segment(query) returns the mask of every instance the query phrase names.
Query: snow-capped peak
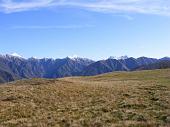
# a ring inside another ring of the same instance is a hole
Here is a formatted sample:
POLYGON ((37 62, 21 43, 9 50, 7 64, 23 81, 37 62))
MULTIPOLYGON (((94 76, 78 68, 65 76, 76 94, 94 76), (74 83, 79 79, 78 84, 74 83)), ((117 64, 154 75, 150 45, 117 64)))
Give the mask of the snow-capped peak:
POLYGON ((117 59, 117 57, 115 56, 111 56, 107 59, 117 59))
POLYGON ((76 61, 79 60, 85 59, 83 58, 82 58, 77 55, 72 55, 74 56, 68 56, 68 58, 69 58, 76 61))
POLYGON ((123 60, 130 58, 129 57, 125 55, 126 56, 115 57, 117 56, 110 56, 109 59, 110 59, 123 60))
POLYGON ((11 53, 13 54, 0 54, 0 57, 6 58, 6 57, 10 58, 13 57, 20 58, 24 58, 22 56, 16 53, 11 53))
POLYGON ((11 56, 15 57, 24 58, 22 56, 16 53, 13 53, 9 55, 11 55, 11 56))
POLYGON ((67 57, 71 59, 75 59, 79 58, 78 55, 74 55, 73 56, 69 56, 67 57))
POLYGON ((124 55, 126 56, 121 56, 117 59, 122 60, 128 59, 128 56, 124 55))
POLYGON ((85 61, 90 62, 94 61, 92 60, 87 58, 81 57, 80 57, 77 55, 72 55, 74 56, 70 56, 66 57, 68 58, 75 61, 81 62, 85 61))

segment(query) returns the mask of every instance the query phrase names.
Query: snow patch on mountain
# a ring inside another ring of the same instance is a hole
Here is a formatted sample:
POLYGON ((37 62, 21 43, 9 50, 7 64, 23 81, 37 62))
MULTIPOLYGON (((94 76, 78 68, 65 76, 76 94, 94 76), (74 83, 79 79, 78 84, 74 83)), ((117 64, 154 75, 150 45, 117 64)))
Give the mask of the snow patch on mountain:
POLYGON ((117 56, 111 56, 107 59, 112 59, 121 60, 125 60, 129 58, 126 54, 125 56, 115 57, 117 56))
POLYGON ((11 55, 11 56, 15 57, 24 58, 22 56, 16 53, 13 53, 9 55, 11 55))
POLYGON ((71 59, 75 59, 79 58, 79 56, 75 54, 76 55, 70 56, 67 57, 71 59))
POLYGON ((11 53, 13 54, 0 54, 0 57, 5 58, 9 58, 13 57, 18 58, 22 58, 22 59, 24 58, 20 55, 16 53, 11 53))

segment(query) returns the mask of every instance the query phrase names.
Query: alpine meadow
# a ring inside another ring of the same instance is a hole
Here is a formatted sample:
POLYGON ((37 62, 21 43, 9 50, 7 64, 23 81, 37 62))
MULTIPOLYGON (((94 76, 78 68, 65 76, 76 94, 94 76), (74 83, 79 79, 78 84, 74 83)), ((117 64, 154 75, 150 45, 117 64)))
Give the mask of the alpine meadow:
POLYGON ((170 127, 170 0, 0 0, 0 127, 170 127))

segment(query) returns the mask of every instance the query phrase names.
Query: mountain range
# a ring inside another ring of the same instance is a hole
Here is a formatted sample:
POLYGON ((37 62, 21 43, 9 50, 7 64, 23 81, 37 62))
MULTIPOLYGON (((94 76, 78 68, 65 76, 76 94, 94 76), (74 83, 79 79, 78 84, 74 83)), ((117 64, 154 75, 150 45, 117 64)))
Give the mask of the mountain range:
POLYGON ((91 76, 110 72, 117 71, 127 71, 144 70, 157 69, 170 68, 170 58, 166 57, 159 59, 143 57, 138 58, 128 57, 124 56, 119 58, 111 57, 105 60, 95 61, 85 58, 71 58, 67 57, 62 59, 57 59, 45 58, 41 59, 31 58, 26 59, 21 57, 18 55, 0 55, 0 83, 3 83, 26 78, 26 79, 31 78, 58 78, 72 76, 91 76))

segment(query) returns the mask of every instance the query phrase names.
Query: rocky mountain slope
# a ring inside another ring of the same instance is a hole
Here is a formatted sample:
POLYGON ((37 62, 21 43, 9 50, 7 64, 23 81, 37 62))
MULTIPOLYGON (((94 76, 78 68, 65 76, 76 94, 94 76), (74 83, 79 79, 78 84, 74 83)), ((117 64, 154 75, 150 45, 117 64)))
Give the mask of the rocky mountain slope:
POLYGON ((160 69, 165 69, 170 68, 170 61, 168 60, 164 60, 162 61, 158 61, 158 62, 146 65, 144 65, 140 66, 133 70, 147 70, 160 69))
POLYGON ((0 55, 0 83, 2 83, 16 80, 26 78, 56 78, 72 76, 89 76, 101 74, 109 72, 118 71, 123 71, 140 70, 148 68, 155 69, 160 69, 160 67, 154 65, 154 63, 157 63, 163 61, 167 63, 168 65, 166 68, 169 67, 169 64, 170 59, 167 57, 161 59, 157 59, 144 57, 137 58, 129 57, 131 58, 125 57, 118 58, 110 57, 109 59, 97 61, 96 62, 92 60, 83 58, 69 58, 69 57, 61 59, 51 59, 47 58, 39 59, 32 58, 26 59, 19 56, 7 55, 0 55), (155 67, 149 67, 153 65, 155 67))

